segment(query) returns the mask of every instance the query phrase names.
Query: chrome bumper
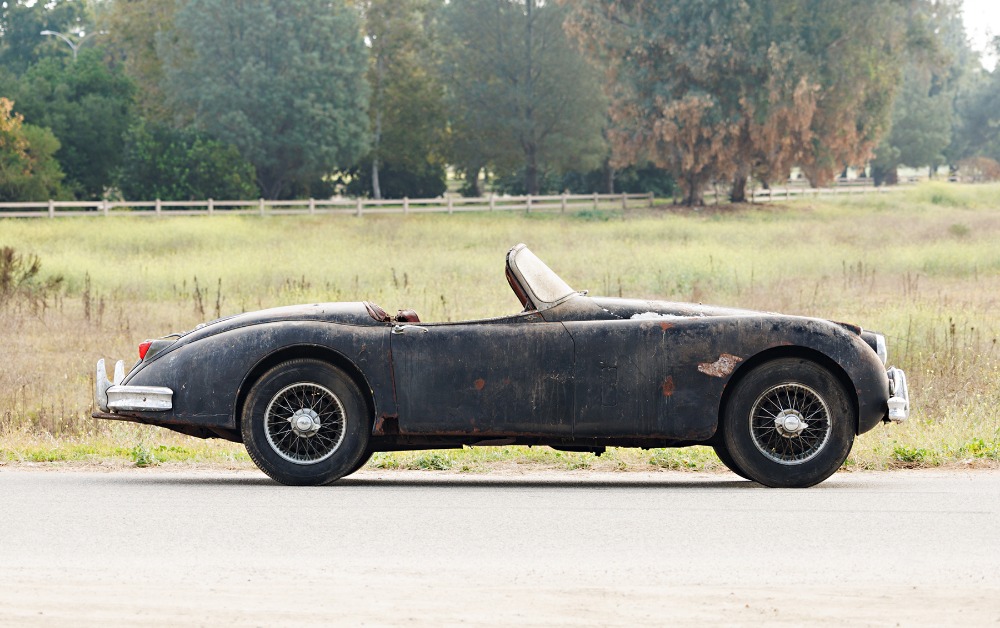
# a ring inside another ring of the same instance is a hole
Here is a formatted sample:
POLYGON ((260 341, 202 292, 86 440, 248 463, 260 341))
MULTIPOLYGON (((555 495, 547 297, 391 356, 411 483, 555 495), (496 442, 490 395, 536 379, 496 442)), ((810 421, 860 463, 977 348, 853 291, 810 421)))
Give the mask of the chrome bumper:
POLYGON ((889 379, 890 397, 888 401, 888 420, 894 422, 900 422, 904 421, 908 418, 910 411, 910 406, 906 376, 902 370, 896 367, 888 368, 887 375, 889 379))
POLYGON ((106 370, 104 358, 97 361, 96 371, 95 400, 97 407, 103 412, 132 411, 164 411, 172 409, 172 390, 166 387, 121 385, 125 375, 124 368, 124 361, 120 360, 116 363, 114 371, 114 380, 109 380, 106 370))

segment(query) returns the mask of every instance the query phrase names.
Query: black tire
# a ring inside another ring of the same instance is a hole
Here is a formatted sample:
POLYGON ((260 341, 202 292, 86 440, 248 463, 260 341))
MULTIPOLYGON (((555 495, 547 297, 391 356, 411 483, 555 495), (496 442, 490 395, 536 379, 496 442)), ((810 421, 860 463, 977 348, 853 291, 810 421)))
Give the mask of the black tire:
POLYGON ((358 471, 366 465, 369 460, 373 457, 374 451, 367 449, 349 471, 346 475, 350 475, 358 471))
POLYGON ((299 486, 328 484, 350 473, 367 449, 371 423, 364 397, 349 376, 339 369, 322 361, 310 359, 296 359, 278 365, 265 372, 252 386, 243 407, 241 429, 244 443, 250 457, 263 472, 282 484, 299 486))
POLYGON ((798 488, 813 486, 831 476, 845 462, 853 444, 856 422, 854 409, 847 392, 835 376, 826 369, 812 361, 795 358, 783 358, 760 365, 736 383, 724 410, 723 423, 723 442, 735 465, 752 480, 771 487, 798 488))
POLYGON ((722 463, 732 472, 745 479, 750 480, 746 472, 742 471, 733 459, 725 445, 724 441, 720 440, 721 441, 712 445, 713 450, 722 463))

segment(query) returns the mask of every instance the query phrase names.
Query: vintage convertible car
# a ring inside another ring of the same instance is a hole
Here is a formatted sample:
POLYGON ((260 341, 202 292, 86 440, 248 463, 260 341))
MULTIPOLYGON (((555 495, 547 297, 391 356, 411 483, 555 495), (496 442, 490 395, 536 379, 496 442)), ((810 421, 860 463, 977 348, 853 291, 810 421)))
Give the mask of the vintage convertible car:
POLYGON ((825 480, 844 463, 855 438, 883 421, 905 421, 909 412, 906 377, 899 368, 888 369, 885 337, 854 325, 818 319, 681 303, 588 296, 571 288, 521 243, 507 252, 506 277, 524 311, 497 318, 449 323, 422 323, 410 309, 391 316, 373 303, 328 303, 276 308, 218 319, 188 332, 141 343, 138 361, 127 374, 120 360, 110 382, 102 359, 97 363, 96 417, 157 425, 198 437, 219 437, 243 443, 254 462, 277 482, 293 485, 326 484, 358 470, 377 451, 520 444, 602 454, 608 446, 653 448, 710 445, 730 470, 748 479, 774 487, 806 487, 825 480))

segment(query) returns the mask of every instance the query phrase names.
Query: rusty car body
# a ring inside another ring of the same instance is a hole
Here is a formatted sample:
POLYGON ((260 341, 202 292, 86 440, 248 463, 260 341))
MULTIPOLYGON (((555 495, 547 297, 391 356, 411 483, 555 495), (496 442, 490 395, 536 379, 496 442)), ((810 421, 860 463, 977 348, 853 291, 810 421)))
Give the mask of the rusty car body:
POLYGON ((887 367, 885 337, 857 326, 819 319, 682 303, 590 296, 572 289, 522 243, 507 252, 506 278, 524 309, 518 313, 484 320, 427 323, 407 309, 392 317, 372 302, 326 303, 277 308, 231 316, 140 345, 140 359, 127 374, 120 360, 110 381, 102 359, 97 368, 95 417, 158 425, 190 435, 242 442, 257 465, 278 482, 295 485, 327 484, 355 471, 378 451, 518 444, 600 453, 610 446, 651 448, 711 445, 728 467, 741 476, 771 486, 802 487, 822 482, 844 462, 855 437, 883 422, 906 420, 910 408, 904 372, 887 367))

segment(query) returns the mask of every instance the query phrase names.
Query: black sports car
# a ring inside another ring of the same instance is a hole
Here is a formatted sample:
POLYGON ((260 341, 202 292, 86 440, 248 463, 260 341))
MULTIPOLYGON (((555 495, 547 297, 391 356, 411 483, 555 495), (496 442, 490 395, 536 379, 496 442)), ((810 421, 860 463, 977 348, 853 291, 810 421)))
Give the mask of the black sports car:
POLYGON ((506 278, 524 309, 515 315, 453 323, 422 323, 414 311, 402 310, 392 317, 372 302, 330 303, 277 308, 218 319, 188 332, 141 343, 138 361, 127 374, 120 360, 109 382, 103 360, 98 361, 95 417, 152 424, 203 438, 217 437, 243 443, 254 462, 273 479, 289 485, 325 485, 357 470, 377 451, 520 444, 600 454, 609 446, 654 448, 710 445, 734 473, 772 487, 805 487, 824 481, 844 463, 855 437, 884 421, 904 421, 910 413, 906 379, 901 369, 888 368, 885 337, 853 325, 818 319, 681 303, 596 297, 572 289, 521 243, 507 253, 506 278))

